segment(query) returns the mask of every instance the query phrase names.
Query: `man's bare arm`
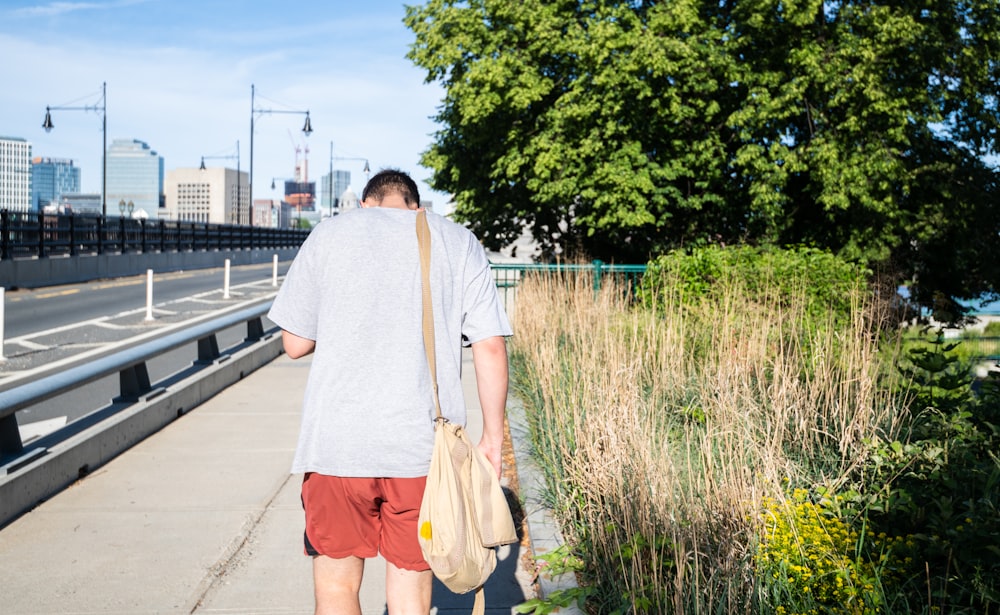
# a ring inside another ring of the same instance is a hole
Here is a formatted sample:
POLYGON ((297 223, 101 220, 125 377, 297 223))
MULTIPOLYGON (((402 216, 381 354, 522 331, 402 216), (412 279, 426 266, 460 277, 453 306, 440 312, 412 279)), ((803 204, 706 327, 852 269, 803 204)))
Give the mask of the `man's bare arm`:
POLYGON ((488 338, 472 344, 473 361, 475 369, 478 393, 483 415, 483 432, 478 447, 492 464, 499 477, 501 470, 501 452, 504 434, 504 420, 508 387, 508 361, 505 338, 497 336, 488 338))
POLYGON ((282 339, 284 351, 290 358, 295 359, 305 356, 313 352, 315 348, 315 341, 292 334, 286 330, 282 330, 282 339))

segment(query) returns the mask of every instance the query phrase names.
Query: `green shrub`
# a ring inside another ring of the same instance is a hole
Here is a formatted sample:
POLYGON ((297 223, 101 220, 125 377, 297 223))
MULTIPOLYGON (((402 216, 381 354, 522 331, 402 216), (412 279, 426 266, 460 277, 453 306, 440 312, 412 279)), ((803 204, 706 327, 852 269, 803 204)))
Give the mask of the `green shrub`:
POLYGON ((955 354, 955 345, 939 340, 928 347, 912 348, 903 371, 910 378, 912 389, 911 413, 905 426, 906 440, 880 444, 871 458, 866 483, 882 489, 870 503, 868 519, 876 530, 898 535, 911 535, 914 542, 910 609, 930 608, 943 613, 995 613, 1000 611, 1000 455, 1000 396, 997 378, 987 379, 975 393, 967 370, 955 354))
POLYGON ((852 303, 858 288, 866 282, 869 272, 828 252, 813 248, 803 247, 782 249, 769 247, 739 246, 728 247, 708 246, 687 251, 675 250, 648 263, 639 291, 639 297, 651 306, 662 307, 666 304, 690 304, 705 300, 710 301, 735 288, 740 289, 750 298, 763 305, 782 305, 790 299, 806 298, 806 313, 816 322, 826 322, 832 314, 839 324, 846 323, 858 306, 852 303))

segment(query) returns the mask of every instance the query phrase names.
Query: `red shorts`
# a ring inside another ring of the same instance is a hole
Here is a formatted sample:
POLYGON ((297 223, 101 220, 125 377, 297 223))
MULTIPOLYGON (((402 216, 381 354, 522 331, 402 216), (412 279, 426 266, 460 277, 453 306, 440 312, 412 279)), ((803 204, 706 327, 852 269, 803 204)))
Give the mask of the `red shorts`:
POLYGON ((337 559, 352 556, 369 559, 379 553, 398 568, 416 571, 430 570, 423 557, 418 540, 417 524, 426 478, 351 478, 335 477, 308 472, 303 479, 302 496, 306 525, 304 537, 306 555, 323 555, 337 559))

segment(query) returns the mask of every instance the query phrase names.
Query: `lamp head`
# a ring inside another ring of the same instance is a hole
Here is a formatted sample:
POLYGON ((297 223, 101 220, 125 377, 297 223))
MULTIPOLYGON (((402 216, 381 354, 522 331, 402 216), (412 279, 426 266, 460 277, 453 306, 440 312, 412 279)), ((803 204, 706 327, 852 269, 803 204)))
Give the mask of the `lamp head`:
POLYGON ((309 112, 306 112, 306 117, 304 125, 302 129, 303 133, 308 137, 313 131, 311 124, 309 112))
POLYGON ((204 157, 201 158, 200 170, 205 170, 206 168, 204 160, 204 157))
POLYGON ((50 113, 50 109, 48 106, 46 109, 46 114, 43 123, 42 127, 46 132, 50 132, 54 126, 52 122, 50 113))

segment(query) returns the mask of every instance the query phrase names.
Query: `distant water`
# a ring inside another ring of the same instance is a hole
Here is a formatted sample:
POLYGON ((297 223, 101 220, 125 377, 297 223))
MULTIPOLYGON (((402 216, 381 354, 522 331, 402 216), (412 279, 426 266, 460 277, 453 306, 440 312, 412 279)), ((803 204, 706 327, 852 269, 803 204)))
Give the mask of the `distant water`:
POLYGON ((963 305, 972 308, 972 313, 976 315, 1000 315, 1000 300, 993 301, 984 305, 980 305, 981 301, 967 301, 959 301, 963 305))
MULTIPOLYGON (((982 300, 960 300, 959 303, 964 306, 972 308, 972 315, 991 315, 1000 316, 1000 300, 996 300, 981 306, 982 300)), ((904 286, 897 287, 898 294, 904 298, 909 298, 909 293, 908 288, 904 286)))

